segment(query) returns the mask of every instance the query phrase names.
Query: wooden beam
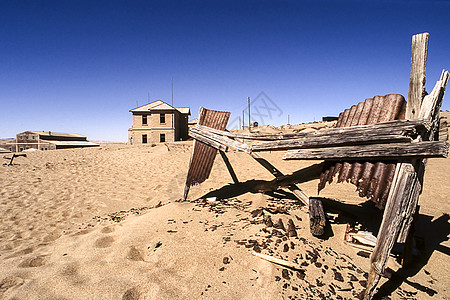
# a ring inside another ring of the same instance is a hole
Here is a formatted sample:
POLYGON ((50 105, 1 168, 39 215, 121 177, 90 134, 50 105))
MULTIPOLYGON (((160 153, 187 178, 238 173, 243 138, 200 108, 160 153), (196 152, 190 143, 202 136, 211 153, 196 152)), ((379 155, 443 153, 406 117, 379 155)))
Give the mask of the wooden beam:
POLYGON ((411 70, 406 112, 406 119, 411 120, 418 119, 419 114, 422 103, 423 97, 425 96, 426 66, 427 59, 428 45, 429 33, 423 33, 412 36, 412 41, 411 70))
MULTIPOLYGON (((255 187, 255 190, 261 192, 273 191, 281 187, 288 187, 297 183, 307 182, 313 180, 320 178, 321 173, 323 169, 323 163, 319 163, 305 168, 297 171, 292 174, 288 175, 279 176, 273 180, 260 184, 255 187)), ((309 205, 309 196, 308 199, 303 199, 305 200, 301 201, 308 205, 309 205)), ((253 156, 258 153, 252 153, 253 156)), ((304 197, 307 197, 306 193, 304 197)))
POLYGON ((196 133, 191 131, 190 133, 189 131, 189 136, 201 142, 218 150, 225 152, 227 151, 228 147, 207 137, 196 133))
MULTIPOLYGON (((261 156, 257 153, 251 153, 250 155, 259 163, 276 177, 274 182, 278 182, 278 179, 284 178, 284 174, 268 161, 261 156)), ((294 183, 292 183, 285 185, 303 204, 308 205, 309 203, 309 196, 305 193, 294 183)), ((267 185, 265 189, 261 186, 258 186, 257 189, 260 192, 272 191, 279 188, 278 184, 272 184, 270 189, 267 185)))
POLYGON ((411 200, 419 194, 415 184, 417 177, 417 173, 411 163, 397 164, 396 171, 385 208, 382 223, 381 223, 376 245, 370 259, 371 264, 367 286, 364 299, 371 300, 377 285, 383 272, 391 251, 400 231, 401 226, 407 217, 405 211, 412 205, 411 200))
POLYGON ((294 149, 302 149, 318 147, 337 146, 370 144, 388 142, 412 142, 412 137, 398 134, 380 134, 368 130, 363 133, 355 134, 347 132, 340 134, 327 136, 309 137, 297 139, 284 140, 280 141, 259 143, 253 144, 251 148, 254 151, 262 151, 294 149))
POLYGON ((228 158, 225 153, 225 152, 220 150, 219 152, 222 157, 223 160, 226 165, 229 172, 235 184, 239 184, 239 181, 236 174, 233 169, 231 164, 228 159, 228 158))
POLYGON ((283 159, 288 160, 292 159, 319 160, 366 160, 370 159, 383 160, 398 160, 406 158, 421 157, 447 157, 448 153, 448 144, 445 142, 420 142, 418 143, 400 143, 384 144, 362 145, 322 148, 318 148, 294 150, 290 150, 284 154, 283 159))
POLYGON ((410 130, 416 130, 421 131, 428 128, 430 125, 428 121, 424 120, 416 120, 412 121, 404 120, 396 120, 392 121, 382 122, 373 124, 348 127, 330 128, 322 129, 312 132, 285 133, 273 134, 246 134, 236 133, 214 129, 206 126, 197 125, 193 128, 206 131, 235 139, 236 138, 251 140, 262 140, 273 141, 295 139, 311 137, 312 138, 331 136, 345 134, 357 134, 366 132, 377 131, 378 134, 390 134, 409 135, 415 133, 410 130))
POLYGON ((247 144, 236 141, 231 139, 227 137, 221 136, 210 131, 204 129, 204 128, 195 127, 190 130, 190 135, 191 133, 200 135, 210 139, 211 140, 229 147, 235 148, 241 151, 248 153, 252 152, 250 148, 247 144))

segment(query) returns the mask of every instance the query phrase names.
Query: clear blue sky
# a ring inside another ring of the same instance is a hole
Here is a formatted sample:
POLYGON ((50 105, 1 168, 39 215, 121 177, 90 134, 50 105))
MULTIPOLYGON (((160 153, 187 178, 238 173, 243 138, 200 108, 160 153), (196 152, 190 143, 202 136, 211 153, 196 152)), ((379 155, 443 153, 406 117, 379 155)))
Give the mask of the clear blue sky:
MULTIPOLYGON (((410 69, 411 37, 415 33, 430 32, 427 72, 427 91, 431 90, 442 69, 450 69, 450 1, 346 1, 342 0, 278 1, 44 1, 0 0, 0 138, 14 137, 16 133, 27 130, 46 130, 84 134, 91 140, 126 141, 131 119, 130 109, 146 103, 149 92, 151 101, 159 99, 171 103, 171 78, 174 78, 174 106, 189 106, 195 118, 200 106, 233 112, 232 118, 240 117, 249 96, 253 99, 263 92, 264 96, 254 103, 256 108, 266 102, 272 115, 265 118, 263 123, 278 125, 286 123, 288 113, 292 124, 317 120, 326 115, 335 115, 365 98, 392 93, 407 95, 410 69)), ((442 109, 450 109, 450 99, 447 94, 442 109)))

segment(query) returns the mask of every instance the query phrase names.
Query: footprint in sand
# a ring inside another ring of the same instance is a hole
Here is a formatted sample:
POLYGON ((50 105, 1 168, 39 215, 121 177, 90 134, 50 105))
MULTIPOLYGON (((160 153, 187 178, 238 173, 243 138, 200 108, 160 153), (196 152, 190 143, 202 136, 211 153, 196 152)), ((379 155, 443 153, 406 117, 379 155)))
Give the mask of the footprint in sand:
POLYGON ((144 257, 141 251, 134 246, 131 246, 129 249, 127 256, 127 260, 128 259, 135 261, 144 261, 144 257))
POLYGON ((62 268, 61 273, 64 277, 68 278, 74 285, 79 285, 84 283, 88 280, 85 277, 80 275, 79 272, 79 265, 76 263, 69 263, 62 268))
POLYGON ((97 248, 106 248, 111 246, 114 241, 114 238, 109 236, 104 237, 100 238, 95 241, 94 246, 97 248))
POLYGON ((36 257, 27 259, 23 261, 19 264, 19 267, 25 268, 30 267, 39 267, 45 265, 47 262, 44 256, 38 256, 36 257))
POLYGON ((14 276, 9 276, 0 281, 0 296, 5 293, 8 289, 18 286, 20 286, 24 284, 24 280, 22 278, 14 276))
POLYGON ((138 289, 134 287, 134 288, 129 289, 123 294, 122 299, 123 300, 138 300, 140 296, 140 293, 138 289))
POLYGON ((105 234, 114 232, 115 230, 116 229, 112 226, 107 226, 103 228, 102 227, 101 233, 105 233, 105 234))

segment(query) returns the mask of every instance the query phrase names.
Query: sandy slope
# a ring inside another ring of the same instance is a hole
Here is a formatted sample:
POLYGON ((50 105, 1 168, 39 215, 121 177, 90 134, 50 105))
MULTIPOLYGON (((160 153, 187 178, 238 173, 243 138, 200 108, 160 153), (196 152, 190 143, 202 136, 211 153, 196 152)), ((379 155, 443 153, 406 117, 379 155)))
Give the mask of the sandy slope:
MULTIPOLYGON (((352 185, 344 184, 328 186, 320 195, 342 202, 327 200, 326 205, 336 207, 347 213, 329 215, 334 220, 328 238, 323 240, 312 237, 308 229, 308 216, 305 208, 301 208, 289 193, 253 194, 228 184, 231 180, 221 159, 217 158, 209 180, 191 189, 188 202, 179 202, 182 193, 191 150, 191 141, 152 147, 134 147, 123 145, 109 145, 94 149, 62 150, 30 153, 27 158, 17 158, 17 165, 0 167, 0 298, 7 299, 276 299, 297 297, 301 299, 353 299, 363 291, 369 259, 357 255, 358 251, 342 242, 347 221, 357 218, 377 220, 379 213, 374 207, 360 208, 356 204, 365 202, 357 196, 352 185), (251 255, 254 250, 296 262, 302 267, 299 272, 285 270, 251 255), (281 218, 285 226, 290 218, 299 232, 297 237, 286 237, 285 231, 264 225, 263 217, 270 216, 275 223, 281 218), (263 216, 252 215, 254 209, 280 207, 288 211, 284 214, 275 214, 263 209, 263 216), (218 197, 216 201, 205 201, 202 197, 218 197)), ((422 251, 427 262, 420 261, 408 281, 392 292, 392 299, 445 299, 449 297, 447 269, 449 264, 449 187, 450 159, 430 160, 425 180, 425 190, 422 196, 418 234, 425 238, 427 248, 422 251)), ((245 154, 230 152, 229 157, 241 181, 271 180, 271 175, 245 154)), ((263 154, 284 172, 289 173, 311 163, 281 161, 282 152, 263 154)), ((317 180, 301 185, 309 195, 317 195, 317 180)), ((396 271, 398 264, 391 258, 388 266, 396 271)))

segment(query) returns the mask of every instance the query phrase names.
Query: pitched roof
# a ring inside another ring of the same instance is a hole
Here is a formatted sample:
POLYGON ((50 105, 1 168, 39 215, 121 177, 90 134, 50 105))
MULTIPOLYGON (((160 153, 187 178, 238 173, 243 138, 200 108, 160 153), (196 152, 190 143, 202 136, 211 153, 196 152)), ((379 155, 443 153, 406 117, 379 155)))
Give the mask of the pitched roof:
POLYGON ((57 146, 76 147, 84 147, 95 146, 99 146, 99 144, 88 141, 55 141, 49 140, 45 142, 47 142, 53 144, 54 144, 57 146))
POLYGON ((47 136, 64 137, 72 137, 85 138, 87 137, 79 134, 63 133, 48 131, 25 131, 18 134, 25 133, 29 133, 38 134, 41 136, 47 136))
POLYGON ((130 110, 130 112, 145 112, 155 110, 176 110, 183 114, 189 114, 190 116, 190 109, 189 107, 181 108, 175 108, 161 100, 158 100, 153 102, 130 110))

